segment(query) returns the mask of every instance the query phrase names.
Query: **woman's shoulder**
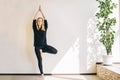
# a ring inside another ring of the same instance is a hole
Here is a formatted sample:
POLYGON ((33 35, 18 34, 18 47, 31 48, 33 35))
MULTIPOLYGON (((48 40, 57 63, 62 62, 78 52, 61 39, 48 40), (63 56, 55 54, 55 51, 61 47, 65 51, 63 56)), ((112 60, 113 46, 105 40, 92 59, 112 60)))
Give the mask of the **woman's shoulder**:
POLYGON ((36 23, 36 19, 33 19, 32 25, 33 23, 33 29, 35 29, 36 23))
POLYGON ((33 19, 33 25, 37 24, 36 23, 36 19, 33 19))
POLYGON ((44 19, 44 23, 47 24, 47 19, 44 19))
POLYGON ((33 22, 37 21, 35 20, 37 19, 33 19, 33 22))
POLYGON ((44 21, 47 21, 47 19, 44 19, 44 21))

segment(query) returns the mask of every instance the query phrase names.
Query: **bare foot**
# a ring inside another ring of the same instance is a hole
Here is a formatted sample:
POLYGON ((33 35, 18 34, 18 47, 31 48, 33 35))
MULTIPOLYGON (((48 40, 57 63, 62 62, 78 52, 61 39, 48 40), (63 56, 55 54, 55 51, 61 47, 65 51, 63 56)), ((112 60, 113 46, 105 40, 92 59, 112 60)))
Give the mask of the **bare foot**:
POLYGON ((44 74, 41 74, 41 76, 44 76, 44 74))
POLYGON ((41 80, 45 80, 44 75, 45 74, 41 74, 41 80))

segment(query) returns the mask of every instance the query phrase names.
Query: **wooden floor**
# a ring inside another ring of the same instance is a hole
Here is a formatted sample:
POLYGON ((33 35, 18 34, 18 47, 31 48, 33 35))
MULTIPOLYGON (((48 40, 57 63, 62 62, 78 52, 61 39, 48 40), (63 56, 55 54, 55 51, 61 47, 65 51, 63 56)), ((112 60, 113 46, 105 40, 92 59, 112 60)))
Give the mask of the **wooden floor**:
POLYGON ((0 80, 103 80, 99 78, 95 75, 47 75, 43 76, 37 75, 0 75, 0 80))

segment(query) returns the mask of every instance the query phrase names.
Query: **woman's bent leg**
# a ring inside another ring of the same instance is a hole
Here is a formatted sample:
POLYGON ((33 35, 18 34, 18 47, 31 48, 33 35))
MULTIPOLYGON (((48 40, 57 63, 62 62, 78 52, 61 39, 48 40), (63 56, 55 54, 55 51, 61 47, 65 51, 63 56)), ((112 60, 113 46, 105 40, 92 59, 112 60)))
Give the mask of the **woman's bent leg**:
POLYGON ((43 52, 51 53, 52 54, 56 54, 57 53, 57 49, 56 49, 53 47, 49 45, 45 45, 42 49, 43 52))

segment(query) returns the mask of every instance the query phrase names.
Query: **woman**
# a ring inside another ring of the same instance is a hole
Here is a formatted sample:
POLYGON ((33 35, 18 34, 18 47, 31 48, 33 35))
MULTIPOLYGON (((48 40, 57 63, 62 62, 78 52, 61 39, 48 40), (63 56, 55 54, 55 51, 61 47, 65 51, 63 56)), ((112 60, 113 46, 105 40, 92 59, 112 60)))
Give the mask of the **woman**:
POLYGON ((57 50, 53 47, 49 45, 47 45, 46 32, 47 32, 48 24, 46 19, 41 9, 41 7, 39 7, 39 9, 35 16, 34 17, 33 24, 34 38, 34 42, 35 52, 37 57, 39 69, 42 75, 44 75, 43 73, 42 58, 41 54, 42 56, 42 52, 46 52, 54 54, 58 53, 57 52, 57 50), (42 17, 40 17, 36 18, 36 17, 39 12, 42 14, 42 17))

